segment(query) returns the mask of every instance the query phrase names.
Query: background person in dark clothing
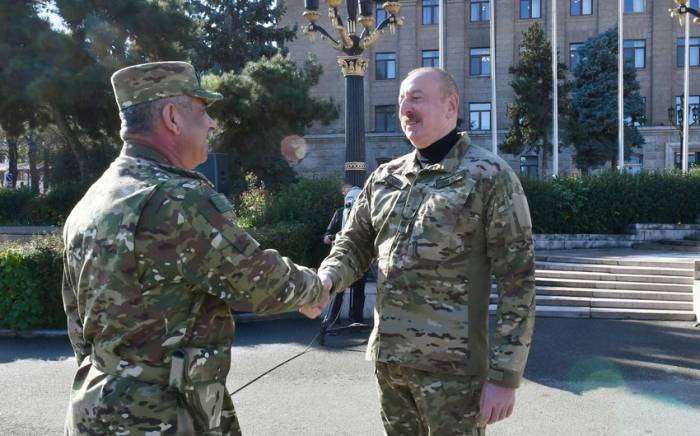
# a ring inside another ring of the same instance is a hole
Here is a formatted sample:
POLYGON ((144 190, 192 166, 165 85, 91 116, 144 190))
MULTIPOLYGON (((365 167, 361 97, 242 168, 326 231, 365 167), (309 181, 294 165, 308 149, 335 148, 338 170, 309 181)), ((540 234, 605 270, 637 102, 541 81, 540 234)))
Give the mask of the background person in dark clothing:
MULTIPOLYGON (((344 185, 342 191, 345 198, 343 207, 336 209, 324 235, 323 242, 327 245, 332 245, 337 233, 341 231, 354 202, 361 189, 357 187, 351 187, 348 185, 344 185)), ((353 324, 363 324, 363 313, 365 298, 364 290, 366 281, 366 274, 350 286, 351 294, 349 313, 349 318, 353 324)), ((329 328, 338 315, 342 306, 343 298, 343 294, 339 294, 334 297, 329 314, 324 320, 324 327, 329 328)))

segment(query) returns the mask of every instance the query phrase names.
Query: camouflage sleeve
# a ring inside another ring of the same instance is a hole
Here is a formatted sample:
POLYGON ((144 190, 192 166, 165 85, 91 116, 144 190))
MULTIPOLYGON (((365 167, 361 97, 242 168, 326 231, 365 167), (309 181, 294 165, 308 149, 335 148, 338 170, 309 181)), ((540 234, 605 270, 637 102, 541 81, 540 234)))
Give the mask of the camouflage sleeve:
MULTIPOLYGON (((62 295, 64 304, 64 308, 67 318, 67 332, 79 366, 85 357, 91 354, 91 345, 84 339, 83 332, 83 326, 79 314, 76 293, 66 266, 64 266, 62 285, 62 295)), ((64 256, 64 265, 69 265, 66 261, 64 256)))
POLYGON ((487 197, 485 216, 487 251, 497 283, 498 301, 496 327, 490 356, 489 381, 508 387, 518 387, 525 367, 530 347, 535 317, 535 277, 534 254, 531 223, 528 204, 521 185, 516 175, 509 169, 500 172, 496 175, 487 197))
POLYGON ((371 219, 371 185, 372 176, 370 176, 364 188, 356 200, 343 228, 337 235, 329 256, 324 260, 319 268, 319 274, 327 274, 333 280, 333 292, 341 292, 360 278, 366 272, 376 255, 374 244, 375 234, 371 219))
MULTIPOLYGON (((142 221, 149 220, 157 223, 160 236, 154 235, 158 239, 165 239, 159 244, 163 247, 169 246, 176 257, 177 272, 194 285, 194 289, 209 293, 227 302, 233 309, 261 313, 280 313, 290 311, 304 305, 317 303, 322 291, 319 279, 312 270, 295 264, 274 250, 262 250, 257 242, 246 232, 236 225, 232 206, 225 196, 195 182, 190 181, 173 189, 160 188, 149 201, 151 217, 142 215, 142 221)), ((160 251, 156 244, 152 256, 158 256, 160 251)))

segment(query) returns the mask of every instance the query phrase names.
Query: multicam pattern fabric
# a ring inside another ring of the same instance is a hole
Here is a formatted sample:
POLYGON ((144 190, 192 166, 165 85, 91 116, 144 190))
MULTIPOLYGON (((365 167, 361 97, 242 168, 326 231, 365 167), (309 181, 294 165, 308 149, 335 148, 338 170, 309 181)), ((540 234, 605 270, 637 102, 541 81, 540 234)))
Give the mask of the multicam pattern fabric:
POLYGON ((503 386, 518 387, 527 360, 534 323, 535 295, 533 240, 528 205, 518 178, 504 161, 486 150, 469 144, 468 136, 464 134, 442 162, 421 168, 414 152, 380 166, 369 178, 350 215, 348 224, 337 237, 330 255, 318 270, 331 276, 336 291, 343 289, 362 275, 374 258, 378 260, 377 302, 375 308, 375 325, 368 347, 368 358, 427 371, 464 375, 479 375, 503 386), (489 363, 488 337, 488 313, 492 274, 496 277, 498 298, 497 324, 489 363))
POLYGON ((306 304, 316 304, 321 294, 321 285, 315 273, 280 256, 275 250, 261 250, 257 242, 235 224, 232 205, 200 174, 168 165, 163 157, 147 147, 126 143, 120 155, 71 212, 64 228, 64 304, 68 319, 68 332, 80 367, 73 386, 67 420, 67 434, 205 434, 202 425, 210 427, 208 434, 240 434, 233 406, 223 384, 229 371, 234 325, 231 309, 268 313, 289 311, 306 304), (175 360, 180 364, 175 382, 170 368, 175 360), (200 404, 208 405, 208 416, 199 416, 200 404))
POLYGON ((200 98, 209 103, 224 98, 221 94, 204 90, 200 85, 193 66, 185 62, 168 61, 148 63, 131 66, 119 70, 112 75, 111 80, 118 107, 122 110, 134 105, 159 99, 182 95, 187 95, 200 98))
POLYGON ((478 423, 479 406, 482 384, 481 378, 477 376, 455 376, 423 371, 399 365, 376 362, 376 378, 378 383, 381 414, 385 432, 389 436, 419 435, 462 436, 483 436, 486 428, 478 423))

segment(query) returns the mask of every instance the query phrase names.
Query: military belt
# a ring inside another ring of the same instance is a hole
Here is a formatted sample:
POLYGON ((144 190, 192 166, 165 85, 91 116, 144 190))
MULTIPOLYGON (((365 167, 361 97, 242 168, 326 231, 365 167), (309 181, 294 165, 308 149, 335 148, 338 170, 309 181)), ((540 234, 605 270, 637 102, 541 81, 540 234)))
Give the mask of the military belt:
POLYGON ((168 367, 158 366, 142 363, 132 363, 110 354, 104 354, 96 356, 94 350, 89 358, 93 366, 101 372, 115 376, 147 383, 167 385, 183 394, 187 405, 199 426, 208 431, 216 429, 220 426, 224 398, 226 394, 225 385, 226 372, 228 368, 230 356, 227 352, 222 352, 216 347, 207 347, 203 348, 185 348, 174 350, 171 356, 171 363, 168 367))

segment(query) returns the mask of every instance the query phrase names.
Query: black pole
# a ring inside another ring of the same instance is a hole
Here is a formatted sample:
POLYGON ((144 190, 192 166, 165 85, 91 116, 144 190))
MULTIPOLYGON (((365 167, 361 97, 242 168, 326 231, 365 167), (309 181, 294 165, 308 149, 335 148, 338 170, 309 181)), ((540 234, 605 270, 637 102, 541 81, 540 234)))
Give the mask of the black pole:
POLYGON ((362 187, 366 178, 365 147, 364 106, 363 81, 363 77, 358 75, 352 75, 348 74, 345 78, 346 87, 345 100, 345 131, 346 153, 345 182, 354 186, 362 187), (357 165, 361 163, 365 165, 357 165))

